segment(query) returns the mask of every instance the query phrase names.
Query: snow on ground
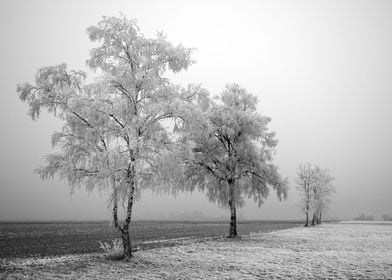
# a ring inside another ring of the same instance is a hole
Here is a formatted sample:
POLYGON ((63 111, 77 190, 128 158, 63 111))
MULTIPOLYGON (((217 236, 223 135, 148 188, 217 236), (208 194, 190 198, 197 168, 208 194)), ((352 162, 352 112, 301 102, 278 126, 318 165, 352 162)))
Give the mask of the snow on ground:
POLYGON ((163 279, 392 279, 392 224, 353 224, 337 223, 308 228, 294 228, 272 232, 251 234, 236 240, 221 239, 198 242, 183 240, 181 244, 171 247, 161 248, 137 252, 131 263, 106 261, 98 254, 68 256, 40 259, 22 259, 0 262, 0 270, 3 274, 1 279, 163 279))
POLYGON ((377 220, 371 221, 352 220, 348 220, 350 221, 342 221, 338 222, 341 223, 348 224, 346 223, 353 224, 387 224, 392 225, 392 221, 381 221, 377 220))

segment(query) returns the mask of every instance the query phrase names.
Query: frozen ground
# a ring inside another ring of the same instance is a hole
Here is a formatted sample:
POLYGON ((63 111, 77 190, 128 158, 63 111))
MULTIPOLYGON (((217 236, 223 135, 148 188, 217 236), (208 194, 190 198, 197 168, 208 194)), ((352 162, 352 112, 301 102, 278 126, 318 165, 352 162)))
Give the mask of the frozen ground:
POLYGON ((255 234, 243 236, 241 240, 207 240, 200 242, 182 240, 174 247, 161 248, 137 252, 131 263, 106 261, 96 254, 80 255, 71 255, 53 258, 4 260, 0 264, 2 279, 185 279, 392 279, 392 224, 356 223, 336 223, 322 225, 310 228, 294 228, 272 232, 255 234))

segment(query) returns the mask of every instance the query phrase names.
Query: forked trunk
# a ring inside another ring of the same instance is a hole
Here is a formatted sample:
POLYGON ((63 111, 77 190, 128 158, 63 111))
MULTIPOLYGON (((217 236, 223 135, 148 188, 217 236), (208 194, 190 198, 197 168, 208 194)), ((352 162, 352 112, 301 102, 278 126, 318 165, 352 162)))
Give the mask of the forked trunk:
POLYGON ((130 229, 130 223, 125 222, 123 226, 122 226, 118 223, 117 210, 117 201, 114 201, 113 210, 113 218, 115 227, 119 232, 121 235, 121 237, 123 245, 123 257, 128 260, 132 257, 132 249, 129 231, 130 229))
POLYGON ((131 243, 129 231, 130 231, 130 227, 132 211, 134 199, 135 184, 134 177, 134 173, 129 177, 130 191, 128 195, 127 211, 126 218, 124 223, 122 236, 123 240, 124 252, 124 256, 128 261, 132 256, 131 243))
POLYGON ((125 258, 128 260, 131 258, 132 258, 132 249, 130 237, 129 233, 129 229, 124 229, 122 233, 121 234, 123 244, 123 248, 124 252, 123 253, 125 258))
POLYGON ((118 216, 117 212, 118 208, 118 197, 116 192, 114 192, 113 211, 113 215, 114 225, 116 229, 120 232, 123 244, 123 255, 126 260, 132 259, 132 249, 130 237, 130 227, 132 210, 134 197, 135 186, 134 182, 133 177, 130 177, 129 185, 130 183, 130 189, 128 194, 127 209, 126 218, 122 227, 118 222, 118 216))

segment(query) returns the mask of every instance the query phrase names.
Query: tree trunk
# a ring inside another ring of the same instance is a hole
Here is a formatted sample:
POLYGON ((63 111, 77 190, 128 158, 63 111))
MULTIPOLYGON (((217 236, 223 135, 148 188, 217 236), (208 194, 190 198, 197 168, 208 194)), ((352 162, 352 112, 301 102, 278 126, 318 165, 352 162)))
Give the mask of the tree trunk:
MULTIPOLYGON (((130 229, 131 218, 134 199, 135 186, 135 182, 134 179, 135 173, 133 172, 130 174, 128 178, 129 180, 130 190, 128 194, 127 211, 126 217, 123 228, 122 239, 123 237, 124 255, 127 260, 128 260, 132 257, 131 242, 129 233, 130 229)), ((133 167, 132 170, 133 171, 133 167)))
POLYGON ((132 210, 133 204, 135 187, 134 180, 133 176, 130 175, 128 176, 130 188, 128 195, 127 208, 126 218, 122 227, 118 222, 118 198, 116 190, 114 190, 113 197, 113 215, 114 225, 116 229, 120 232, 123 244, 123 255, 126 260, 132 259, 132 249, 130 237, 130 227, 132 210))
POLYGON ((305 205, 305 210, 306 218, 305 225, 303 226, 308 227, 309 225, 309 208, 310 198, 309 200, 310 195, 309 190, 310 192, 309 184, 307 184, 305 183, 306 198, 305 205))
POLYGON ((315 211, 313 214, 312 221, 311 225, 314 226, 316 225, 316 221, 317 215, 315 211))
POLYGON ((238 233, 237 235, 236 218, 236 208, 233 201, 229 201, 231 216, 230 225, 229 238, 233 238, 237 237, 238 233))
POLYGON ((306 218, 305 225, 303 226, 308 227, 309 225, 309 207, 308 202, 306 202, 307 204, 305 209, 307 210, 305 210, 306 218))
POLYGON ((322 213, 320 211, 319 213, 318 219, 317 223, 320 224, 321 224, 321 217, 322 213))
POLYGON ((130 237, 129 232, 129 228, 125 229, 125 227, 122 233, 122 237, 123 247, 124 253, 123 253, 126 260, 129 260, 131 257, 132 259, 132 249, 130 237))
POLYGON ((234 194, 234 183, 233 179, 228 181, 229 185, 230 193, 229 203, 231 216, 230 225, 229 238, 234 238, 238 236, 237 232, 236 221, 236 210, 234 194))
POLYGON ((129 223, 128 225, 124 224, 123 226, 119 225, 118 221, 117 210, 118 206, 117 205, 118 203, 116 198, 113 203, 113 215, 114 225, 121 235, 121 237, 123 245, 123 257, 127 259, 127 260, 131 258, 132 256, 132 249, 129 232, 129 223))

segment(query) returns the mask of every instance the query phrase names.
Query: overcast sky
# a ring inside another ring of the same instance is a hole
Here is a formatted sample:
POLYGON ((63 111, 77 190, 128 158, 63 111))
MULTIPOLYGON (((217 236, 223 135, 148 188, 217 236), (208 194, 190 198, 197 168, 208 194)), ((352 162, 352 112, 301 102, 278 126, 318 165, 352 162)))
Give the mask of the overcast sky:
MULTIPOLYGON (((330 216, 348 218, 363 212, 376 215, 392 212, 392 50, 392 1, 290 1, 76 1, 39 1, 1 0, 0 5, 0 93, 0 220, 61 220, 110 219, 110 212, 106 209, 107 196, 78 190, 71 196, 67 185, 56 180, 42 181, 32 171, 42 163, 43 156, 53 151, 50 142, 52 132, 61 128, 61 123, 47 114, 34 123, 27 115, 27 106, 17 98, 16 84, 28 81, 32 82, 38 68, 66 62, 70 68, 86 70, 85 63, 92 45, 86 36, 86 28, 97 23, 103 15, 116 16, 121 12, 129 18, 137 19, 143 33, 148 37, 153 37, 157 31, 163 31, 173 43, 196 48, 192 58, 198 62, 187 71, 174 77, 174 81, 181 84, 200 83, 213 94, 219 93, 227 83, 237 82, 259 97, 259 113, 273 118, 270 126, 277 134, 278 143, 275 160, 283 175, 289 177, 291 186, 288 201, 278 202, 272 191, 266 203, 260 209, 250 200, 240 211, 247 219, 294 219, 303 217, 298 206, 294 181, 298 164, 308 162, 329 169, 335 178, 336 194, 331 205, 330 216)), ((202 194, 180 195, 176 198, 152 195, 145 193, 134 209, 135 217, 141 219, 165 218, 177 213, 198 211, 211 216, 228 215, 228 211, 220 209, 202 194)))

